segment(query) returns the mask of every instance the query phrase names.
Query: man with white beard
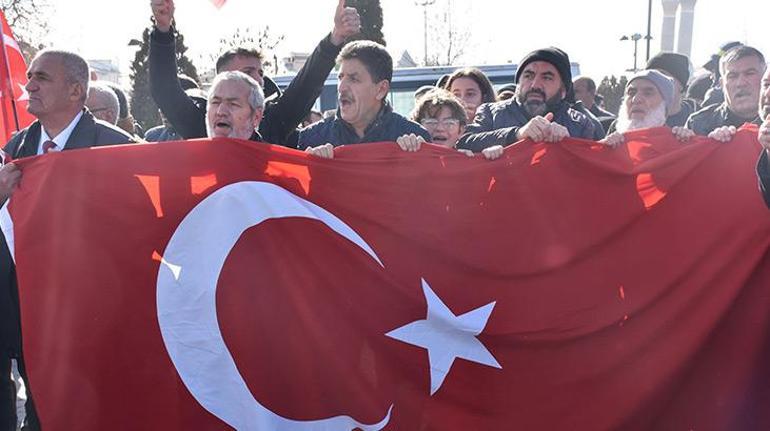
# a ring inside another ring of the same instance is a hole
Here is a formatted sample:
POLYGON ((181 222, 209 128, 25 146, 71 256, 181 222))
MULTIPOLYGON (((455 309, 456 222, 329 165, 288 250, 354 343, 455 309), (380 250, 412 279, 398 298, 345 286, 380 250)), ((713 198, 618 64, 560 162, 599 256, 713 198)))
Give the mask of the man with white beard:
MULTIPOLYGON (((672 79, 655 70, 644 70, 634 75, 629 81, 626 87, 625 96, 615 126, 615 131, 609 134, 601 143, 615 148, 625 142, 625 132, 641 129, 665 126, 669 109, 675 101, 674 95, 675 87, 672 79)), ((696 134, 688 129, 681 127, 674 127, 671 132, 681 141, 688 140, 696 134)))

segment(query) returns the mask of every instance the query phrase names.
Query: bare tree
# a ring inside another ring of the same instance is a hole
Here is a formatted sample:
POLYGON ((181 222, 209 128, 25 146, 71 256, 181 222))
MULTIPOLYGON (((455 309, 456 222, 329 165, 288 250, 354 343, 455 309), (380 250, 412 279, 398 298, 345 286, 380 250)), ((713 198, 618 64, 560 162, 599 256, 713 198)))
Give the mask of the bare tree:
POLYGON ((0 8, 4 14, 17 39, 27 60, 36 52, 44 46, 43 40, 48 31, 48 24, 46 17, 50 16, 51 5, 48 0, 0 0, 0 8))
POLYGON ((441 0, 435 4, 433 15, 429 16, 428 30, 429 34, 429 52, 427 56, 428 60, 426 66, 452 65, 459 61, 464 55, 470 35, 469 27, 458 19, 459 14, 454 9, 453 0, 441 0))
MULTIPOLYGON (((271 31, 269 25, 254 31, 250 27, 244 28, 236 28, 229 37, 221 38, 219 42, 219 52, 213 53, 209 55, 212 65, 220 55, 228 50, 240 47, 253 48, 261 51, 264 57, 263 62, 263 67, 267 69, 272 67, 277 69, 278 63, 277 59, 273 53, 276 48, 284 39, 286 35, 280 34, 275 34, 271 31)), ((274 71, 274 74, 278 72, 274 71)))

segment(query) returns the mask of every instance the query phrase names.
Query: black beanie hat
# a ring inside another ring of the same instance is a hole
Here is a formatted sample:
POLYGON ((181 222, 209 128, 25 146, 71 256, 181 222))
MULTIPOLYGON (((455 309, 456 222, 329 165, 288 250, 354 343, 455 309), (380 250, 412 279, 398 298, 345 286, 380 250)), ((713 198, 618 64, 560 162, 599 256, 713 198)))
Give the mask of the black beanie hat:
POLYGON ((552 47, 536 50, 526 55, 519 64, 516 72, 515 81, 518 84, 521 75, 528 64, 537 61, 544 61, 553 65, 559 73, 567 94, 571 93, 572 83, 571 65, 567 53, 558 48, 552 47))
POLYGON ((670 52, 662 52, 651 58, 647 63, 646 69, 655 69, 664 71, 681 83, 682 88, 686 88, 690 77, 689 58, 682 54, 670 52))

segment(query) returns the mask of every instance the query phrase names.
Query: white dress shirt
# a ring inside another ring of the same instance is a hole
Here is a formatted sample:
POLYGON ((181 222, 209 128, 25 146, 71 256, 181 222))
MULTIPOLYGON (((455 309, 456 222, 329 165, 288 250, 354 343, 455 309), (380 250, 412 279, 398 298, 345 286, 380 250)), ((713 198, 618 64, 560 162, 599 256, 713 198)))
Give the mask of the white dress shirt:
POLYGON ((48 151, 59 151, 63 150, 66 143, 77 124, 80 120, 84 112, 81 110, 66 128, 59 133, 56 137, 50 138, 44 127, 41 126, 41 132, 40 139, 37 150, 37 155, 43 154, 43 143, 50 140, 54 142, 57 145, 48 151))

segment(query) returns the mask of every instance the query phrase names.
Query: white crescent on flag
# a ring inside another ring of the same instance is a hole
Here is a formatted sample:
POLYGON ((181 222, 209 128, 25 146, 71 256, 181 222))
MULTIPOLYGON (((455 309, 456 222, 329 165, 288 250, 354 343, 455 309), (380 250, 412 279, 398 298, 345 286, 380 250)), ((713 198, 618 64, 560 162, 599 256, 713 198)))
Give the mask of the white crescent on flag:
POLYGON ((324 419, 301 421, 283 417, 269 410, 252 395, 224 341, 218 321, 216 306, 216 292, 218 279, 227 257, 244 231, 267 220, 291 217, 307 218, 319 221, 360 248, 382 266, 380 259, 366 242, 349 226, 328 211, 273 184, 262 182, 247 181, 228 185, 216 191, 201 202, 183 219, 166 247, 157 279, 157 312, 159 325, 167 351, 180 377, 196 400, 207 410, 226 423, 239 431, 273 430, 280 431, 303 431, 307 430, 348 431, 355 429, 366 431, 380 431, 390 422, 392 406, 382 420, 375 424, 363 424, 348 416, 337 416, 324 419))

